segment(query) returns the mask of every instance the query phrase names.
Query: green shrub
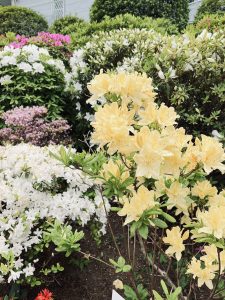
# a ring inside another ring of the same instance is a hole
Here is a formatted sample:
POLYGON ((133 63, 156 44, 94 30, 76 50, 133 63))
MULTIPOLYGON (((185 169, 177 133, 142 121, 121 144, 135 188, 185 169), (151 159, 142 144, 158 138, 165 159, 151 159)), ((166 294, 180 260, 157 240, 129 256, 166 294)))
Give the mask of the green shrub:
POLYGON ((113 0, 115 1, 107 0, 95 0, 90 13, 91 21, 95 21, 100 22, 105 16, 114 17, 120 14, 130 13, 137 16, 148 16, 156 18, 167 18, 172 19, 174 23, 178 25, 179 29, 183 29, 187 25, 189 16, 188 0, 176 0, 172 1, 164 0, 128 0, 113 0))
POLYGON ((16 36, 15 33, 11 32, 7 32, 6 34, 2 35, 0 35, 0 48, 5 46, 15 41, 16 40, 16 36))
POLYGON ((68 74, 62 61, 54 59, 49 54, 48 49, 40 48, 34 45, 29 45, 19 49, 14 49, 6 46, 0 53, 0 112, 5 111, 17 106, 32 106, 36 105, 41 106, 45 106, 48 110, 50 119, 55 118, 62 114, 65 100, 69 101, 66 91, 68 74))
POLYGON ((69 26, 64 29, 63 34, 71 34, 74 48, 80 47, 84 45, 92 39, 92 35, 97 34, 101 31, 109 31, 117 29, 126 28, 132 29, 137 28, 141 29, 144 28, 149 29, 153 29, 160 33, 177 34, 178 30, 176 26, 168 19, 161 18, 157 19, 153 19, 150 17, 138 17, 128 14, 123 15, 119 15, 112 19, 112 18, 106 16, 104 20, 98 23, 97 22, 78 24, 74 24, 69 26))
POLYGON ((197 14, 195 18, 196 21, 200 20, 205 15, 217 13, 224 14, 225 12, 225 0, 203 0, 202 3, 197 12, 197 14))
POLYGON ((15 6, 8 6, 4 7, 0 7, 0 34, 4 34, 10 31, 10 32, 14 32, 17 34, 23 35, 30 36, 36 35, 37 33, 42 31, 46 31, 48 27, 48 25, 46 21, 43 17, 32 10, 31 10, 27 8, 15 6))
POLYGON ((63 33, 66 27, 70 26, 71 25, 79 24, 84 23, 84 20, 81 19, 75 16, 68 16, 61 18, 54 21, 54 23, 50 26, 49 31, 53 33, 63 33))
POLYGON ((77 115, 79 126, 83 124, 83 128, 85 128, 86 119, 90 119, 90 108, 84 104, 90 95, 86 87, 88 82, 101 70, 106 71, 108 70, 113 71, 118 70, 132 72, 130 71, 146 72, 148 76, 152 77, 154 86, 157 87, 158 96, 156 100, 160 103, 163 102, 169 106, 174 106, 177 112, 180 116, 179 125, 184 126, 188 132, 198 135, 201 133, 211 134, 212 130, 216 130, 225 132, 225 77, 224 73, 225 63, 225 54, 224 33, 212 33, 204 32, 196 38, 194 36, 185 34, 180 36, 164 36, 156 32, 144 30, 129 30, 125 29, 108 33, 101 33, 97 36, 93 37, 92 42, 88 43, 82 50, 75 51, 74 55, 71 59, 71 64, 73 71, 73 77, 76 83, 81 85, 82 91, 77 94, 76 101, 80 103, 81 109, 77 115))
POLYGON ((225 13, 224 15, 218 14, 209 14, 211 15, 206 15, 196 23, 188 26, 187 29, 188 32, 192 32, 196 34, 198 34, 202 32, 205 29, 210 32, 216 32, 214 31, 224 30, 225 26, 225 13))

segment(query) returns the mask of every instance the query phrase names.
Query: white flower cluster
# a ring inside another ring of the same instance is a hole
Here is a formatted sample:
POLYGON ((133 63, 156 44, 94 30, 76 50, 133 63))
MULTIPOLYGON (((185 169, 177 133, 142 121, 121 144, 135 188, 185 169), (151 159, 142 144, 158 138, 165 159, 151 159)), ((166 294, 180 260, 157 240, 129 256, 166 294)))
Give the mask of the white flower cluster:
MULTIPOLYGON (((66 220, 79 221, 83 226, 92 219, 95 219, 102 223, 102 232, 104 233, 107 220, 102 198, 98 191, 95 191, 95 198, 90 199, 86 194, 89 189, 94 187, 94 182, 80 171, 71 167, 66 167, 50 155, 50 151, 54 153, 58 151, 58 147, 54 146, 42 148, 27 144, 20 144, 16 146, 8 145, 4 147, 0 147, 0 250, 0 256, 12 255, 13 259, 10 265, 8 275, 8 282, 14 281, 22 275, 28 276, 33 274, 35 267, 35 262, 29 265, 25 265, 23 258, 23 254, 31 250, 34 245, 39 244, 42 239, 43 232, 39 224, 48 218, 62 222, 66 220), (45 188, 41 189, 36 186, 51 187, 57 178, 66 182, 66 187, 62 191, 45 188)), ((108 211, 110 207, 105 198, 105 206, 108 211)), ((3 279, 4 272, 0 269, 0 279, 3 279)))
MULTIPOLYGON (((31 72, 32 74, 41 73, 45 73, 45 66, 50 65, 60 71, 65 77, 65 82, 69 81, 69 76, 64 64, 61 60, 52 58, 47 49, 43 48, 40 48, 35 45, 27 45, 20 48, 13 48, 9 46, 4 47, 4 49, 0 53, 0 69, 5 67, 12 66, 17 66, 21 70, 26 73, 31 72)), ((0 78, 2 84, 4 84, 3 78, 4 77, 0 78)))

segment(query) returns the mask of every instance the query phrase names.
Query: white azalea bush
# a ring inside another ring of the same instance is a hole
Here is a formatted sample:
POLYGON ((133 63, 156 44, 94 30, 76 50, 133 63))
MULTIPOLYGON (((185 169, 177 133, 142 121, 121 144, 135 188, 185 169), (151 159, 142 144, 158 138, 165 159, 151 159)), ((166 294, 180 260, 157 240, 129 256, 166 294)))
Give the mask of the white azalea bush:
POLYGON ((42 105, 48 108, 50 118, 53 118, 59 116, 63 109, 64 103, 68 97, 67 93, 68 81, 70 76, 61 60, 53 58, 45 48, 40 48, 34 45, 28 45, 21 48, 14 48, 7 46, 0 52, 0 111, 5 111, 18 106, 25 106, 42 105))
POLYGON ((71 166, 66 166, 54 158, 55 153, 65 154, 65 150, 76 156, 74 149, 64 150, 55 145, 43 148, 27 144, 20 144, 15 146, 9 145, 0 147, 0 269, 0 281, 12 284, 14 282, 22 284, 39 285, 44 281, 44 276, 52 272, 62 271, 64 267, 60 264, 59 253, 64 253, 68 258, 72 253, 80 251, 80 241, 84 236, 83 227, 91 222, 95 223, 100 232, 105 233, 106 211, 110 209, 107 200, 102 198, 99 191, 95 187, 93 180, 81 171, 71 166))
MULTIPOLYGON (((123 220, 124 226, 128 226, 128 237, 124 237, 127 250, 122 249, 114 236, 115 246, 119 256, 109 259, 119 278, 114 283, 117 288, 123 290, 125 299, 133 300, 164 299, 158 294, 161 293, 157 283, 161 277, 161 285, 167 299, 209 299, 224 298, 225 258, 225 191, 217 189, 207 177, 215 170, 225 173, 225 154, 223 145, 216 139, 205 135, 195 138, 191 135, 186 134, 185 129, 176 125, 179 118, 173 107, 169 107, 164 104, 157 105, 155 101, 157 95, 153 88, 151 79, 144 74, 119 72, 107 74, 103 73, 95 77, 89 85, 89 90, 92 97, 88 100, 96 109, 95 117, 92 123, 94 131, 92 135, 92 142, 99 146, 98 151, 108 159, 102 162, 99 172, 92 174, 101 185, 101 193, 112 200, 113 204, 112 211, 116 212, 123 220), (143 254, 143 260, 139 269, 136 262, 138 247, 143 254), (127 273, 126 279, 122 282, 119 273, 127 273)), ((93 170, 80 163, 81 167, 91 174, 93 170)))
POLYGON ((88 82, 97 74, 101 71, 113 71, 117 70, 131 72, 135 71, 142 72, 146 72, 148 76, 155 78, 153 83, 157 90, 158 94, 156 99, 157 103, 163 103, 174 106, 180 117, 178 121, 180 125, 185 127, 189 132, 199 136, 201 133, 210 134, 214 130, 220 132, 224 131, 225 126, 224 121, 224 109, 225 105, 224 88, 224 82, 225 50, 224 46, 225 37, 224 32, 211 33, 204 31, 196 37, 188 33, 178 36, 170 36, 162 35, 156 32, 143 29, 139 30, 124 29, 114 31, 107 33, 100 33, 92 38, 92 41, 88 43, 81 49, 75 51, 70 61, 73 77, 78 88, 77 93, 76 100, 78 111, 77 117, 84 121, 84 127, 86 120, 91 120, 91 116, 94 112, 89 107, 84 105, 85 99, 87 100, 90 94, 86 88, 88 82))

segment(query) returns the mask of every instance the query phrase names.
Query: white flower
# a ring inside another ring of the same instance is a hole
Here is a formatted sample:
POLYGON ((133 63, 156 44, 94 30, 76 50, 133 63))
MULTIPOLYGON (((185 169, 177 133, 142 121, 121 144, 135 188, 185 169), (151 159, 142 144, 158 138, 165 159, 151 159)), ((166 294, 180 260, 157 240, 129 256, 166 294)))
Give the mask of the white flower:
POLYGON ((26 268, 23 269, 23 271, 26 277, 31 276, 34 274, 35 269, 33 266, 32 267, 30 263, 26 268))
POLYGON ((18 64, 17 67, 25 72, 32 72, 32 66, 30 64, 23 62, 22 62, 18 64))
POLYGON ((0 78, 0 84, 3 85, 7 85, 13 82, 11 79, 12 77, 8 75, 6 75, 0 78))
POLYGON ((37 73, 43 73, 45 71, 44 66, 40 63, 34 63, 33 66, 34 72, 37 73))
POLYGON ((165 80, 165 76, 163 72, 162 71, 161 69, 158 73, 159 78, 163 80, 165 80))

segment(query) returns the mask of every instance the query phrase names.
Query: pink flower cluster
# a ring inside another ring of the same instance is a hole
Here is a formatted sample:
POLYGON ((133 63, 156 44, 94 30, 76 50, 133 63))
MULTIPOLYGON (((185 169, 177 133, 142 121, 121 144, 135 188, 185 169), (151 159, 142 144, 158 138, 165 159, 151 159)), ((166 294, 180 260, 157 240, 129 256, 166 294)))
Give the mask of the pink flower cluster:
POLYGON ((37 146, 43 146, 51 144, 62 144, 66 145, 72 142, 69 136, 70 127, 66 120, 62 120, 49 121, 45 120, 48 110, 44 107, 32 106, 34 107, 21 107, 15 108, 4 113, 2 117, 5 122, 6 128, 0 129, 0 143, 2 144, 8 142, 15 144, 22 142, 30 143, 37 146))
POLYGON ((12 42, 10 45, 11 47, 16 48, 21 48, 26 45, 29 44, 36 44, 42 46, 48 46, 61 47, 70 44, 71 40, 69 35, 58 34, 54 34, 47 32, 39 32, 37 36, 29 37, 22 36, 18 35, 16 37, 16 41, 12 42))

